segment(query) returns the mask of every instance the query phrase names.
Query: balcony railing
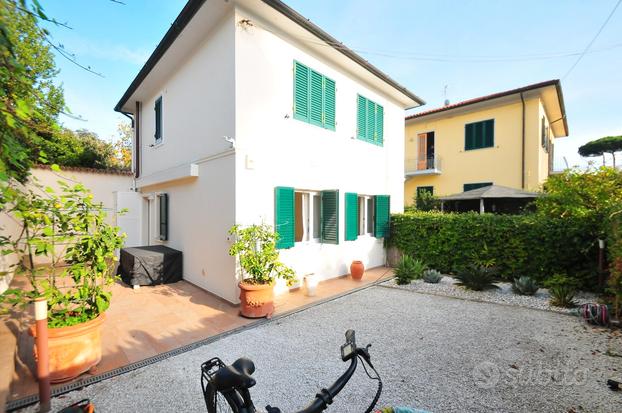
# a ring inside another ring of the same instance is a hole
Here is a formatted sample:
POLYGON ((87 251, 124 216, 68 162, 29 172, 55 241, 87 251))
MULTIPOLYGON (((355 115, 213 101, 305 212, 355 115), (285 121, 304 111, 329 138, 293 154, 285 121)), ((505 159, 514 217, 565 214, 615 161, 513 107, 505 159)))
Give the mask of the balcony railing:
POLYGON ((417 158, 406 159, 405 166, 405 172, 406 176, 423 175, 428 175, 441 174, 442 166, 441 158, 438 156, 431 157, 417 158))

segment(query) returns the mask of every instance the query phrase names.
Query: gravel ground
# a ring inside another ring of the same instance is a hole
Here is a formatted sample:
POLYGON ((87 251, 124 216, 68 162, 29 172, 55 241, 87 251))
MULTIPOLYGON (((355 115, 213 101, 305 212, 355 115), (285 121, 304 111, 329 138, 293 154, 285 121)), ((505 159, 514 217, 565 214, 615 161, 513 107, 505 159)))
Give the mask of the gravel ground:
MULTIPOLYGON (((257 406, 277 405, 287 413, 302 408, 320 388, 333 382, 347 367, 338 357, 345 329, 356 328, 358 344, 373 343, 372 358, 384 381, 384 390, 378 406, 395 405, 410 406, 435 412, 622 412, 622 393, 609 391, 605 384, 607 378, 622 374, 622 358, 606 355, 621 338, 618 333, 587 326, 574 317, 557 313, 419 294, 399 289, 376 286, 236 334, 197 349, 118 377, 104 381, 53 400, 55 410, 73 401, 88 397, 94 401, 98 412, 205 412, 200 387, 200 363, 216 355, 228 364, 241 355, 255 360, 257 385, 251 390, 257 406)), ((373 397, 375 386, 360 369, 328 411, 343 413, 361 413, 373 397)))
MULTIPOLYGON (((527 307, 564 313, 572 313, 572 309, 551 306, 549 303, 549 295, 547 289, 541 288, 534 296, 524 296, 513 293, 510 283, 505 282, 495 283, 500 288, 483 291, 474 291, 455 285, 456 281, 454 278, 445 275, 440 282, 436 284, 427 283, 422 280, 415 280, 411 284, 403 285, 398 285, 394 279, 388 281, 383 284, 397 288, 411 290, 424 293, 441 295, 472 300, 514 305, 523 307, 527 307)), ((575 301, 578 304, 597 302, 598 297, 594 294, 583 292, 576 294, 575 301)))

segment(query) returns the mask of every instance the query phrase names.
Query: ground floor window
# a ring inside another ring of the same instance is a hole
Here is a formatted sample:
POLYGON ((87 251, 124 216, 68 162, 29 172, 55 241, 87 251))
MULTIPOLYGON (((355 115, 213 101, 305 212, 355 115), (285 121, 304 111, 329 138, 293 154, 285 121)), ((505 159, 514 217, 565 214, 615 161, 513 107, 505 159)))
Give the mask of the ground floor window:
POLYGON ((417 197, 421 196, 422 194, 426 192, 432 195, 434 194, 433 187, 434 186, 418 186, 416 191, 417 197))
POLYGON ((493 183, 491 182, 482 182, 480 183, 467 183, 463 185, 463 190, 464 192, 489 186, 493 185, 493 183))
POLYGON ((374 231, 374 196, 360 195, 359 194, 358 199, 359 208, 358 209, 359 235, 373 235, 374 231))
POLYGON ((295 242, 303 242, 314 241, 319 242, 320 238, 321 222, 321 195, 319 192, 307 191, 295 191, 294 213, 295 229, 295 242))

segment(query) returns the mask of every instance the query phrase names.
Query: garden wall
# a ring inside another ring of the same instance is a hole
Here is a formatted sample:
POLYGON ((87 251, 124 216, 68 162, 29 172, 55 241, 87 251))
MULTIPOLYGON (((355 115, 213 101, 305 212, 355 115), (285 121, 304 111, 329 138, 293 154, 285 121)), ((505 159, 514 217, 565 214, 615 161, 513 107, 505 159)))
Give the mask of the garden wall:
POLYGON ((550 218, 535 214, 519 215, 505 215, 466 213, 456 214, 432 212, 415 212, 393 215, 389 243, 403 252, 423 261, 430 267, 446 273, 454 273, 465 266, 483 260, 493 260, 503 278, 509 280, 520 275, 528 275, 542 282, 556 273, 566 274, 578 280, 582 288, 593 289, 597 281, 597 241, 594 237, 594 221, 588 218, 550 218))

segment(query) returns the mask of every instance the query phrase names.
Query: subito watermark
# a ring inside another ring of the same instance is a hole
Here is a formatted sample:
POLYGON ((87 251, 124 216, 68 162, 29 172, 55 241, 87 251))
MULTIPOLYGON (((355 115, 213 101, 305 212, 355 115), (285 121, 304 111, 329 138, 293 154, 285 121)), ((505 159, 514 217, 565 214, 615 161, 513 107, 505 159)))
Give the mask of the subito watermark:
POLYGON ((476 386, 483 389, 490 389, 499 385, 512 387, 525 386, 581 386, 586 384, 588 380, 588 369, 584 368, 579 368, 561 362, 553 366, 540 363, 533 365, 528 365, 520 366, 513 364, 499 364, 486 361, 476 365, 472 371, 472 379, 476 386))

